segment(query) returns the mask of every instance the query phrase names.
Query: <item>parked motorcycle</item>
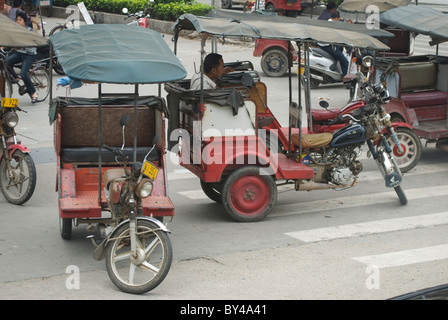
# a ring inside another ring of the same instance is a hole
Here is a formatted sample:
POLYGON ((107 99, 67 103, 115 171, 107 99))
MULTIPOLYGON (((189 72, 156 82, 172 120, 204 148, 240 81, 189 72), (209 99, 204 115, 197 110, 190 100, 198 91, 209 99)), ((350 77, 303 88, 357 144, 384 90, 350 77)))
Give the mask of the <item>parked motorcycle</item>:
MULTIPOLYGON (((311 47, 309 56, 310 80, 310 88, 315 89, 321 84, 341 83, 343 80, 342 74, 342 70, 339 62, 331 55, 319 47, 311 47)), ((348 62, 350 62, 350 55, 345 52, 344 54, 348 62)))
MULTIPOLYGON (((98 225, 100 236, 104 238, 93 254, 96 260, 106 259, 106 266, 109 277, 114 284, 123 291, 128 293, 139 294, 147 292, 158 286, 169 272, 172 260, 172 249, 170 240, 167 234, 169 232, 163 223, 154 218, 143 216, 142 211, 142 202, 144 198, 150 197, 153 189, 153 183, 158 173, 158 168, 146 159, 155 148, 157 141, 153 141, 153 146, 145 157, 143 162, 136 162, 129 168, 129 159, 124 153, 124 146, 125 128, 131 118, 126 115, 119 120, 123 133, 123 145, 121 149, 104 145, 103 148, 113 153, 116 160, 122 167, 107 170, 103 175, 104 192, 112 217, 112 221, 118 222, 118 226, 111 231, 103 224, 98 225)), ((91 236, 92 242, 96 245, 95 238, 91 236)))
POLYGON ((147 7, 146 7, 144 11, 140 11, 135 13, 129 13, 129 11, 126 7, 122 9, 122 13, 127 15, 127 18, 134 18, 137 19, 127 24, 132 25, 137 25, 144 28, 149 28, 149 24, 148 20, 150 17, 150 13, 151 8, 149 6, 147 7))
POLYGON ((19 119, 17 111, 24 111, 18 107, 18 99, 6 98, 2 98, 1 102, 0 119, 1 155, 0 156, 0 190, 7 201, 13 204, 21 205, 28 201, 32 196, 34 192, 36 184, 37 176, 35 165, 30 154, 30 150, 18 141, 16 135, 14 128, 17 126, 19 119))
MULTIPOLYGON (((292 134, 292 142, 300 151, 302 162, 313 168, 316 174, 313 182, 298 179, 295 184, 296 190, 332 189, 343 189, 353 187, 357 182, 357 177, 363 168, 362 163, 357 160, 361 147, 367 143, 369 150, 368 155, 373 157, 385 180, 386 187, 393 188, 398 196, 401 204, 407 204, 407 198, 401 187, 402 175, 399 167, 394 157, 392 149, 385 134, 383 133, 382 126, 388 127, 395 141, 398 140, 390 120, 390 115, 385 111, 384 106, 390 99, 388 91, 380 83, 375 85, 369 82, 362 86, 370 94, 368 103, 355 110, 352 115, 346 114, 337 116, 333 123, 350 119, 351 123, 332 133, 305 134, 300 137, 296 134, 292 134)), ((329 104, 322 100, 321 104, 325 107, 329 104)))
MULTIPOLYGON (((406 123, 398 122, 391 122, 390 126, 386 125, 382 126, 382 132, 385 136, 392 150, 399 167, 402 173, 406 173, 415 167, 418 163, 421 157, 422 151, 422 146, 419 137, 412 131, 412 127, 406 123)), ((349 123, 341 121, 342 115, 352 115, 357 110, 365 106, 368 102, 364 99, 355 101, 348 104, 339 110, 334 108, 328 109, 328 102, 324 106, 325 110, 312 109, 313 132, 317 132, 321 133, 328 132, 333 132, 346 126, 349 123)), ((365 89, 363 85, 365 79, 363 74, 358 73, 358 77, 353 80, 352 84, 355 88, 356 92, 362 92, 364 93, 365 89)), ((375 143, 376 145, 379 141, 378 139, 375 143)))

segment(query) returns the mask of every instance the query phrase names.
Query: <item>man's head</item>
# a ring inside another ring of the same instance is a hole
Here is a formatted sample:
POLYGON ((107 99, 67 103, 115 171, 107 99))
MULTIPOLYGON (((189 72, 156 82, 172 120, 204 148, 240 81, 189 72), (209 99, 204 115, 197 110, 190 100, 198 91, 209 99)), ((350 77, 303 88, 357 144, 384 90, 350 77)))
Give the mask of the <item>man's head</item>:
POLYGON ((215 80, 216 79, 221 78, 222 75, 224 71, 224 64, 223 60, 222 55, 215 53, 210 53, 205 57, 204 62, 204 72, 211 80, 215 80))
POLYGON ((22 6, 22 0, 14 0, 13 2, 13 6, 14 8, 18 8, 22 6))
POLYGON ((331 12, 331 13, 336 11, 337 10, 337 6, 333 1, 332 3, 331 1, 327 3, 326 7, 329 12, 331 12))

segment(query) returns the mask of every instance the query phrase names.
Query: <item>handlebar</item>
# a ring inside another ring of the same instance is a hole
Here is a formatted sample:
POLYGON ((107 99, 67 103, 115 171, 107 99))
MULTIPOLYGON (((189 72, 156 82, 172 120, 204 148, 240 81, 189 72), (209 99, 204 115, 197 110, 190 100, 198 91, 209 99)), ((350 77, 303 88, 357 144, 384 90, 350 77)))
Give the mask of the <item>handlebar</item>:
POLYGON ((128 158, 123 152, 121 149, 117 148, 113 148, 106 145, 103 145, 103 148, 111 152, 117 156, 121 156, 125 158, 126 161, 128 158))

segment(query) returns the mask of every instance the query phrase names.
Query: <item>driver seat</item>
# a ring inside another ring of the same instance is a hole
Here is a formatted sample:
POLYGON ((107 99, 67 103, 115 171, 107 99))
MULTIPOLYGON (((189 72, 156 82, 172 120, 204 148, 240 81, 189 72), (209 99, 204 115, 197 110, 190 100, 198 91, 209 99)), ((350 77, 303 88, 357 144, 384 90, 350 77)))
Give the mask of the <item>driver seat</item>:
MULTIPOLYGON (((302 148, 306 149, 315 148, 325 147, 329 145, 333 137, 333 133, 328 133, 306 134, 302 134, 302 148)), ((292 134, 291 136, 291 140, 293 144, 295 147, 299 147, 299 134, 292 134)))

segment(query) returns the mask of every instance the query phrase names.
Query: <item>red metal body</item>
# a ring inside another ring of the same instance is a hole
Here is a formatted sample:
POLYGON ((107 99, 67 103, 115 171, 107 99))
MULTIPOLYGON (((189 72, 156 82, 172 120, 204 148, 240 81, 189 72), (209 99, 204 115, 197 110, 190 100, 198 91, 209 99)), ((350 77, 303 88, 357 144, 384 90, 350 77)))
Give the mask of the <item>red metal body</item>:
POLYGON ((386 110, 392 117, 392 119, 399 120, 412 126, 415 133, 420 137, 434 142, 441 139, 448 139, 447 112, 448 107, 447 96, 448 89, 446 86, 448 79, 448 57, 438 56, 436 60, 432 60, 431 56, 414 56, 412 60, 400 59, 395 59, 396 66, 393 74, 387 77, 387 81, 388 85, 393 92, 391 101, 385 106, 386 110))
POLYGON ((301 4, 301 0, 268 0, 266 1, 265 2, 265 8, 267 9, 272 8, 277 11, 281 15, 290 15, 295 16, 299 14, 302 10, 301 4))
MULTIPOLYGON (((57 157, 56 190, 59 196, 59 207, 60 217, 66 219, 98 219, 102 218, 102 212, 107 210, 108 205, 104 193, 104 184, 101 182, 101 197, 99 197, 99 184, 98 147, 91 146, 96 137, 86 138, 82 134, 90 131, 97 126, 97 107, 67 106, 59 109, 54 124, 54 145, 57 157), (70 159, 67 155, 68 149, 72 155, 78 152, 89 151, 88 160, 70 159), (79 130, 79 136, 72 130, 75 126, 79 130), (78 118, 79 114, 85 115, 82 121, 78 118)), ((160 156, 157 160, 150 160, 159 170, 151 196, 143 200, 143 215, 158 217, 174 215, 174 206, 167 194, 167 183, 166 160, 164 152, 165 148, 165 135, 161 133, 165 131, 165 117, 163 112, 150 110, 139 115, 147 124, 144 130, 138 132, 149 132, 151 128, 155 131, 149 135, 159 135, 160 139, 156 147, 160 156), (145 115, 150 118, 145 120, 145 115)), ((114 108, 103 107, 106 111, 104 117, 111 121, 107 130, 103 127, 103 139, 107 139, 109 129, 119 134, 104 143, 115 147, 121 147, 122 142, 121 131, 118 125, 118 119, 125 112, 130 112, 129 106, 118 106, 114 108)), ((107 170, 117 168, 117 163, 104 161, 101 170, 101 176, 107 170)), ((134 132, 131 126, 128 132, 134 132)), ((126 139, 131 143, 132 139, 126 139)))

